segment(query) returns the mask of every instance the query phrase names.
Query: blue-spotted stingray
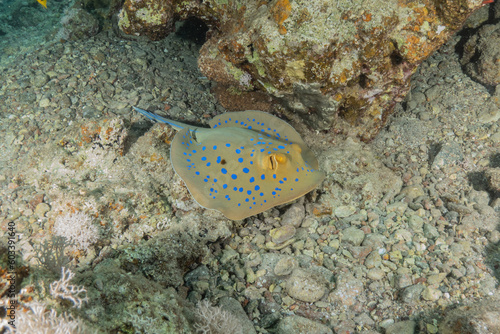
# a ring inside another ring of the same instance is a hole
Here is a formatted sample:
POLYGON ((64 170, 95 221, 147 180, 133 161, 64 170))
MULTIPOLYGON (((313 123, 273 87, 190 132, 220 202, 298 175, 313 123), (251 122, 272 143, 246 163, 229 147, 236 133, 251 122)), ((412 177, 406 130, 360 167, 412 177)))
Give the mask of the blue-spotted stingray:
POLYGON ((134 107, 135 110, 155 122, 167 123, 178 131, 171 144, 170 157, 174 169, 184 182, 195 200, 203 207, 220 211, 229 219, 238 220, 260 213, 278 205, 289 202, 304 195, 319 185, 324 178, 324 173, 318 170, 318 161, 297 132, 287 123, 276 117, 261 111, 230 112, 215 117, 209 123, 212 128, 201 128, 170 120, 144 110, 134 107))

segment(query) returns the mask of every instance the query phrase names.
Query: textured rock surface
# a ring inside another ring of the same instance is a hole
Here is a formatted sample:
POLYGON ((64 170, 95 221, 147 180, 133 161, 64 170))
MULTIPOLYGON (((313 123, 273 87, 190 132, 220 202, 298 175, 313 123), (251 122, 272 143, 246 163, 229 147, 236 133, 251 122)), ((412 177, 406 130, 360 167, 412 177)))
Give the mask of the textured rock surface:
POLYGON ((500 333, 500 305, 498 296, 485 299, 478 303, 468 306, 462 306, 450 312, 446 317, 439 328, 439 332, 443 334, 460 333, 483 334, 496 333, 500 333))
POLYGON ((500 81, 500 24, 491 24, 489 25, 485 25, 479 29, 479 31, 468 40, 464 48, 464 54, 461 60, 461 62, 467 74, 471 76, 474 79, 484 84, 494 86, 498 85, 500 81))
POLYGON ((277 98, 288 108, 298 113, 314 128, 354 133, 364 139, 371 139, 382 126, 395 105, 408 91, 410 77, 420 63, 447 40, 461 25, 467 16, 482 5, 482 0, 448 0, 404 2, 394 0, 381 2, 349 1, 337 0, 334 5, 324 0, 275 0, 268 3, 260 1, 249 1, 244 4, 212 0, 203 2, 193 1, 186 2, 149 0, 140 2, 127 0, 120 15, 119 25, 125 33, 148 36, 153 39, 160 39, 172 31, 175 20, 194 15, 203 20, 210 28, 208 41, 202 47, 198 63, 201 71, 209 78, 235 92, 263 90, 277 98))

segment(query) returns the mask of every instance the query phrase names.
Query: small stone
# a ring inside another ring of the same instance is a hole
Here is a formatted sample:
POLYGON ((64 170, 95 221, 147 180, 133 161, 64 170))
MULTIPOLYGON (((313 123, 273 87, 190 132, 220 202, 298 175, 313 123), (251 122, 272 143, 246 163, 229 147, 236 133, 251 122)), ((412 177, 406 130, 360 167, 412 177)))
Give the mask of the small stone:
POLYGON ((364 264, 369 269, 371 269, 376 267, 380 267, 381 263, 382 263, 382 259, 378 251, 372 251, 367 257, 364 264))
POLYGON ((439 290, 430 286, 429 286, 425 288, 422 293, 422 298, 428 301, 435 301, 439 299, 442 295, 442 292, 439 290))
POLYGON ((281 224, 284 225, 291 225, 295 227, 299 227, 301 225, 302 221, 305 217, 305 210, 304 205, 297 203, 295 203, 285 212, 282 218, 281 224))
POLYGON ((401 194, 405 195, 405 197, 411 201, 412 201, 416 198, 424 195, 424 192, 421 186, 413 185, 412 186, 408 186, 403 188, 400 193, 401 194))
POLYGON ((353 206, 340 206, 334 209, 336 210, 334 211, 335 215, 339 218, 344 218, 349 216, 355 213, 356 212, 356 208, 353 206))
POLYGON ((348 246, 347 248, 353 257, 358 260, 362 260, 367 257, 367 256, 372 250, 372 248, 368 246, 348 246))
POLYGON ((370 269, 367 274, 368 278, 372 279, 373 280, 379 280, 385 277, 385 273, 382 269, 378 268, 372 268, 374 269, 370 269))
POLYGON ((280 244, 294 237, 296 232, 295 226, 291 225, 284 225, 284 226, 274 229, 270 231, 270 235, 272 239, 273 243, 280 244))
POLYGON ((342 240, 352 244, 352 245, 357 246, 361 245, 364 239, 365 235, 365 234, 362 230, 355 227, 350 227, 348 228, 343 230, 342 233, 343 237, 342 240))
POLYGON ((401 289, 410 286, 412 283, 412 279, 410 274, 400 274, 402 275, 397 275, 395 278, 395 287, 399 289, 401 289))
POLYGON ((51 209, 49 205, 45 203, 39 203, 36 207, 34 212, 36 216, 40 218, 44 217, 46 213, 50 211, 50 209, 51 209))
POLYGON ((414 321, 408 320, 407 321, 403 321, 392 324, 386 327, 386 329, 385 333, 388 334, 414 334, 415 332, 415 328, 416 324, 414 321))
POLYGON ((274 273, 278 276, 282 276, 289 275, 294 269, 298 267, 298 262, 295 258, 290 256, 286 256, 278 261, 275 266, 274 269, 274 273))
POLYGON ((439 149, 439 151, 434 158, 432 162, 432 168, 441 168, 453 165, 455 165, 464 159, 464 157, 459 144, 455 142, 449 142, 442 145, 439 149))
POLYGON ((424 286, 420 284, 416 284, 405 288, 401 296, 402 301, 408 304, 417 302, 420 298, 420 296, 423 290, 424 290, 424 286))
POLYGON ((435 274, 428 276, 427 281, 427 283, 431 285, 435 285, 441 283, 447 275, 446 273, 438 273, 440 274, 435 274))
POLYGON ((318 322, 299 316, 289 316, 282 319, 278 324, 276 334, 301 334, 306 333, 329 334, 333 334, 332 330, 326 326, 318 322))
POLYGON ((239 254, 233 249, 229 247, 226 247, 228 248, 224 249, 220 262, 223 264, 225 264, 239 257, 239 254))
POLYGON ((398 240, 406 242, 410 242, 412 239, 412 233, 409 231, 405 229, 398 229, 398 230, 394 232, 394 237, 397 241, 398 240))
POLYGON ((50 100, 47 98, 42 98, 39 103, 39 105, 41 108, 45 108, 49 106, 50 104, 50 100))
POLYGON ((35 87, 40 88, 42 88, 50 79, 48 75, 44 74, 38 74, 32 79, 32 83, 35 87))
POLYGON ((403 215, 408 206, 409 205, 405 202, 396 202, 391 204, 386 207, 386 210, 389 214, 391 212, 395 212, 401 216, 403 215))
POLYGON ((432 225, 428 224, 425 224, 423 227, 423 232, 425 237, 430 239, 437 238, 439 235, 439 233, 436 227, 432 225))
POLYGON ((292 298, 300 300, 306 302, 315 302, 321 299, 325 294, 327 292, 326 285, 324 278, 302 269, 297 268, 293 272, 291 276, 286 280, 286 291, 292 298))
POLYGON ((363 282, 359 279, 355 278, 352 274, 347 273, 345 274, 341 274, 337 277, 336 288, 329 296, 329 301, 336 303, 338 302, 345 307, 355 305, 353 304, 357 303, 358 296, 362 294, 364 290, 364 286, 363 282))
POLYGON ((417 215, 411 215, 408 221, 408 224, 411 229, 416 232, 421 232, 424 222, 422 218, 417 215))

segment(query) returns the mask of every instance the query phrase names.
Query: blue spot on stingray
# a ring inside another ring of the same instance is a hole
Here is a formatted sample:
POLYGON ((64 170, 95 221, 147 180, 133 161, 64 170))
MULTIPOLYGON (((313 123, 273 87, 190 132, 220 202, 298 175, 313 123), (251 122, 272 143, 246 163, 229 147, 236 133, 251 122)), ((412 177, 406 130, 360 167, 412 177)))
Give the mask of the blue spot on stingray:
POLYGON ((265 174, 262 174, 261 177, 262 180, 265 180, 265 174))
POLYGON ((219 163, 221 162, 221 158, 222 157, 218 156, 216 162, 219 163))
POLYGON ((217 148, 217 146, 215 144, 213 147, 213 150, 216 150, 217 148))
POLYGON ((238 155, 239 153, 240 155, 241 151, 240 149, 236 149, 235 151, 238 155))
POLYGON ((210 188, 210 192, 214 192, 214 189, 212 188, 210 188))
POLYGON ((261 196, 263 196, 265 194, 261 192, 260 195, 261 196))
POLYGON ((247 198, 246 197, 245 202, 249 202, 249 199, 247 198))
POLYGON ((285 181, 287 181, 287 178, 285 177, 282 179, 285 181))
POLYGON ((257 184, 254 189, 256 190, 254 191, 258 191, 260 188, 259 184, 258 186, 257 184))
POLYGON ((255 180, 254 176, 253 178, 252 176, 249 180, 250 183, 254 182, 255 180))
POLYGON ((279 180, 279 183, 281 184, 285 183, 281 180, 279 180))
POLYGON ((278 148, 281 149, 285 149, 285 147, 281 145, 279 145, 278 148))
POLYGON ((221 125, 221 122, 218 122, 218 125, 221 125))
POLYGON ((241 158, 238 158, 238 162, 241 163, 243 162, 243 158, 239 157, 241 158))
POLYGON ((230 143, 225 143, 227 144, 224 146, 229 147, 232 145, 230 143))
POLYGON ((190 140, 189 143, 192 144, 193 144, 192 140, 190 140))
POLYGON ((224 197, 228 199, 226 200, 230 200, 230 199, 229 195, 227 195, 224 197))
POLYGON ((276 179, 276 174, 273 174, 273 179, 276 179))
POLYGON ((297 182, 300 180, 297 178, 294 180, 297 182))
POLYGON ((219 180, 215 179, 214 178, 214 182, 217 182, 219 180))
POLYGON ((190 159, 186 159, 187 162, 191 162, 191 160, 190 159))
POLYGON ((205 165, 208 167, 212 164, 209 162, 205 165))
POLYGON ((231 178, 235 180, 236 178, 237 180, 237 175, 236 174, 232 174, 231 177, 231 178))
POLYGON ((238 206, 241 206, 241 203, 238 203, 238 206))
POLYGON ((196 175, 200 175, 200 172, 198 171, 195 172, 196 175))
POLYGON ((249 173, 249 169, 245 167, 244 169, 243 167, 243 172, 245 173, 249 173))
POLYGON ((208 159, 206 157, 202 157, 201 160, 201 161, 205 161, 208 159))
POLYGON ((260 149, 260 152, 264 152, 266 150, 264 149, 260 149))
POLYGON ((192 150, 193 153, 196 153, 196 150, 192 150))
POLYGON ((226 174, 227 174, 227 170, 224 168, 222 168, 221 171, 221 173, 226 174))
POLYGON ((244 189, 241 187, 239 188, 239 192, 243 192, 244 189))
POLYGON ((208 182, 208 179, 204 179, 204 182, 208 182))
POLYGON ((276 195, 276 192, 274 191, 273 190, 272 195, 276 195))
POLYGON ((238 120, 235 120, 235 123, 238 124, 238 120))
POLYGON ((223 189, 225 189, 229 186, 227 184, 223 184, 223 189))
POLYGON ((202 148, 202 151, 205 151, 206 149, 206 147, 204 145, 202 148))
POLYGON ((233 190, 236 191, 239 189, 237 187, 233 187, 233 190))
POLYGON ((249 189, 247 192, 248 196, 249 195, 252 193, 249 189))

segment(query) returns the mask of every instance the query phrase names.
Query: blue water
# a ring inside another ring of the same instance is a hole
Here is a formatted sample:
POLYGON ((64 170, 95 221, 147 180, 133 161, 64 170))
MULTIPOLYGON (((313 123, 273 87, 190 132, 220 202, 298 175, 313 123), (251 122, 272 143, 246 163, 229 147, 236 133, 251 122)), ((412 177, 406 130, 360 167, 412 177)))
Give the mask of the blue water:
POLYGON ((47 0, 47 8, 45 8, 35 0, 0 0, 0 67, 7 66, 19 56, 30 52, 33 50, 43 47, 45 43, 53 41, 60 26, 60 22, 65 10, 74 4, 74 0, 66 1, 47 0))

